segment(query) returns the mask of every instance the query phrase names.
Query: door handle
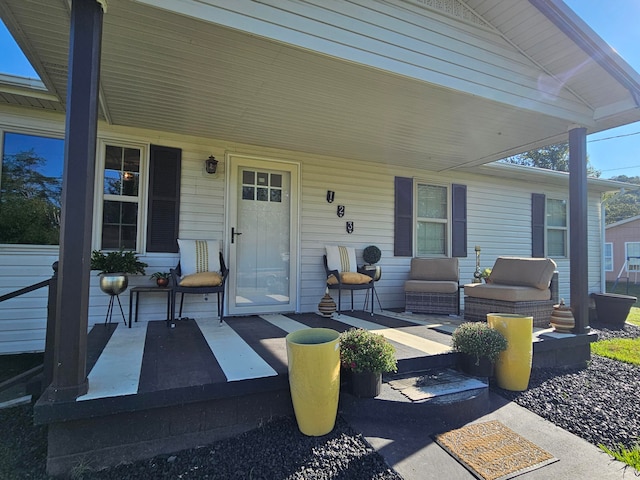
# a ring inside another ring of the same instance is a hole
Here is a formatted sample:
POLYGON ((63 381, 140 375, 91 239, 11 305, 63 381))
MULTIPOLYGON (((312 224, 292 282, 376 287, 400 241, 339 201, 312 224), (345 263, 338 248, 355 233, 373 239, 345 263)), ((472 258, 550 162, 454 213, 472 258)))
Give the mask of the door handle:
POLYGON ((236 232, 234 227, 232 227, 232 235, 231 242, 232 244, 235 243, 235 237, 243 234, 241 233, 243 232, 236 232))

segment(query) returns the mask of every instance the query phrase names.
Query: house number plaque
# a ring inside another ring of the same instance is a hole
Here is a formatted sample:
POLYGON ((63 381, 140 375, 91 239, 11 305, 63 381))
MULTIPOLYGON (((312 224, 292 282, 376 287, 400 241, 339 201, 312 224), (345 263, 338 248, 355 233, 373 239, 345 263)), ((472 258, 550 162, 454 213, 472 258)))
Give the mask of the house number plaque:
POLYGON ((346 224, 346 230, 348 234, 349 234, 353 233, 354 229, 354 222, 352 221, 347 221, 346 224))
POLYGON ((343 217, 345 213, 345 206, 343 205, 338 205, 337 208, 337 216, 339 217, 343 217))

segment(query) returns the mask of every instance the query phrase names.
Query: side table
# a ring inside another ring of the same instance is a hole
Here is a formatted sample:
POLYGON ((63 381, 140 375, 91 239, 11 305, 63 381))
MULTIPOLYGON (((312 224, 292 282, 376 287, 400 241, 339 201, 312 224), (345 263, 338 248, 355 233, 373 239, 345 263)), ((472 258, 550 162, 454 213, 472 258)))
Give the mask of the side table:
POLYGON ((167 295, 167 321, 169 318, 170 312, 171 294, 172 288, 168 287, 148 286, 149 287, 141 286, 130 288, 129 316, 129 328, 131 328, 132 322, 132 311, 135 297, 135 322, 138 322, 138 315, 139 297, 140 293, 163 293, 167 295))

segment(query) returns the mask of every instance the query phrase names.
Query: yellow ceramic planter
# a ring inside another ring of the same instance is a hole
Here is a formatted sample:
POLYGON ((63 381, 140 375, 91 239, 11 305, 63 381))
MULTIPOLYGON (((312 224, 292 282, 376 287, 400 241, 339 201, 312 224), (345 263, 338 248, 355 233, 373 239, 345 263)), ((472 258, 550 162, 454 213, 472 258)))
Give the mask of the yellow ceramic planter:
POLYGON ((495 365, 495 376, 499 387, 513 391, 522 391, 527 390, 531 371, 533 354, 532 337, 533 317, 510 314, 491 313, 486 315, 489 326, 501 332, 506 338, 508 342, 508 348, 501 353, 495 365))
POLYGON ((340 380, 339 333, 335 330, 323 328, 309 328, 290 333, 286 337, 290 389, 295 414, 299 429, 304 434, 310 436, 319 436, 327 434, 333 430, 337 414, 340 380))

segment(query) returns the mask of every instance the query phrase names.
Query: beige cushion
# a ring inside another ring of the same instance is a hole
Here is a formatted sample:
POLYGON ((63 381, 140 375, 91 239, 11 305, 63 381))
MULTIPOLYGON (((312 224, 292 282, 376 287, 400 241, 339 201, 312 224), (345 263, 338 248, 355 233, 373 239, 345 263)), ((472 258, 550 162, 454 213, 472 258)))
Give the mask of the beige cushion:
POLYGON ((491 271, 491 280, 495 284, 522 286, 533 287, 542 290, 548 289, 554 272, 557 267, 553 259, 533 258, 498 257, 491 271))
POLYGON ((527 301, 542 301, 551 299, 551 292, 548 288, 543 290, 534 287, 518 286, 509 286, 492 283, 493 284, 478 284, 466 284, 464 290, 465 295, 470 297, 494 300, 499 300, 512 302, 527 301))
POLYGON ((456 293, 458 289, 458 285, 457 281, 434 281, 412 280, 405 281, 404 289, 406 293, 412 292, 421 293, 456 293))
POLYGON ((344 272, 357 272, 357 265, 355 249, 352 247, 328 245, 324 248, 326 249, 327 263, 329 270, 336 270, 341 273, 344 272))
POLYGON ((412 258, 409 276, 409 280, 449 281, 458 282, 459 278, 458 257, 454 258, 412 258))
MULTIPOLYGON (((340 274, 341 279, 341 283, 346 284, 358 285, 359 284, 366 284, 372 281, 372 277, 367 275, 354 272, 345 272, 340 274)), ((338 282, 334 275, 330 275, 327 280, 327 284, 332 285, 338 284, 338 282)))
POLYGON ((180 286, 193 287, 218 286, 222 284, 222 278, 220 274, 216 272, 204 272, 183 276, 179 283, 180 286))
POLYGON ((219 272, 221 267, 219 258, 220 244, 219 240, 200 240, 178 239, 180 258, 181 273, 183 276, 205 272, 219 272))

